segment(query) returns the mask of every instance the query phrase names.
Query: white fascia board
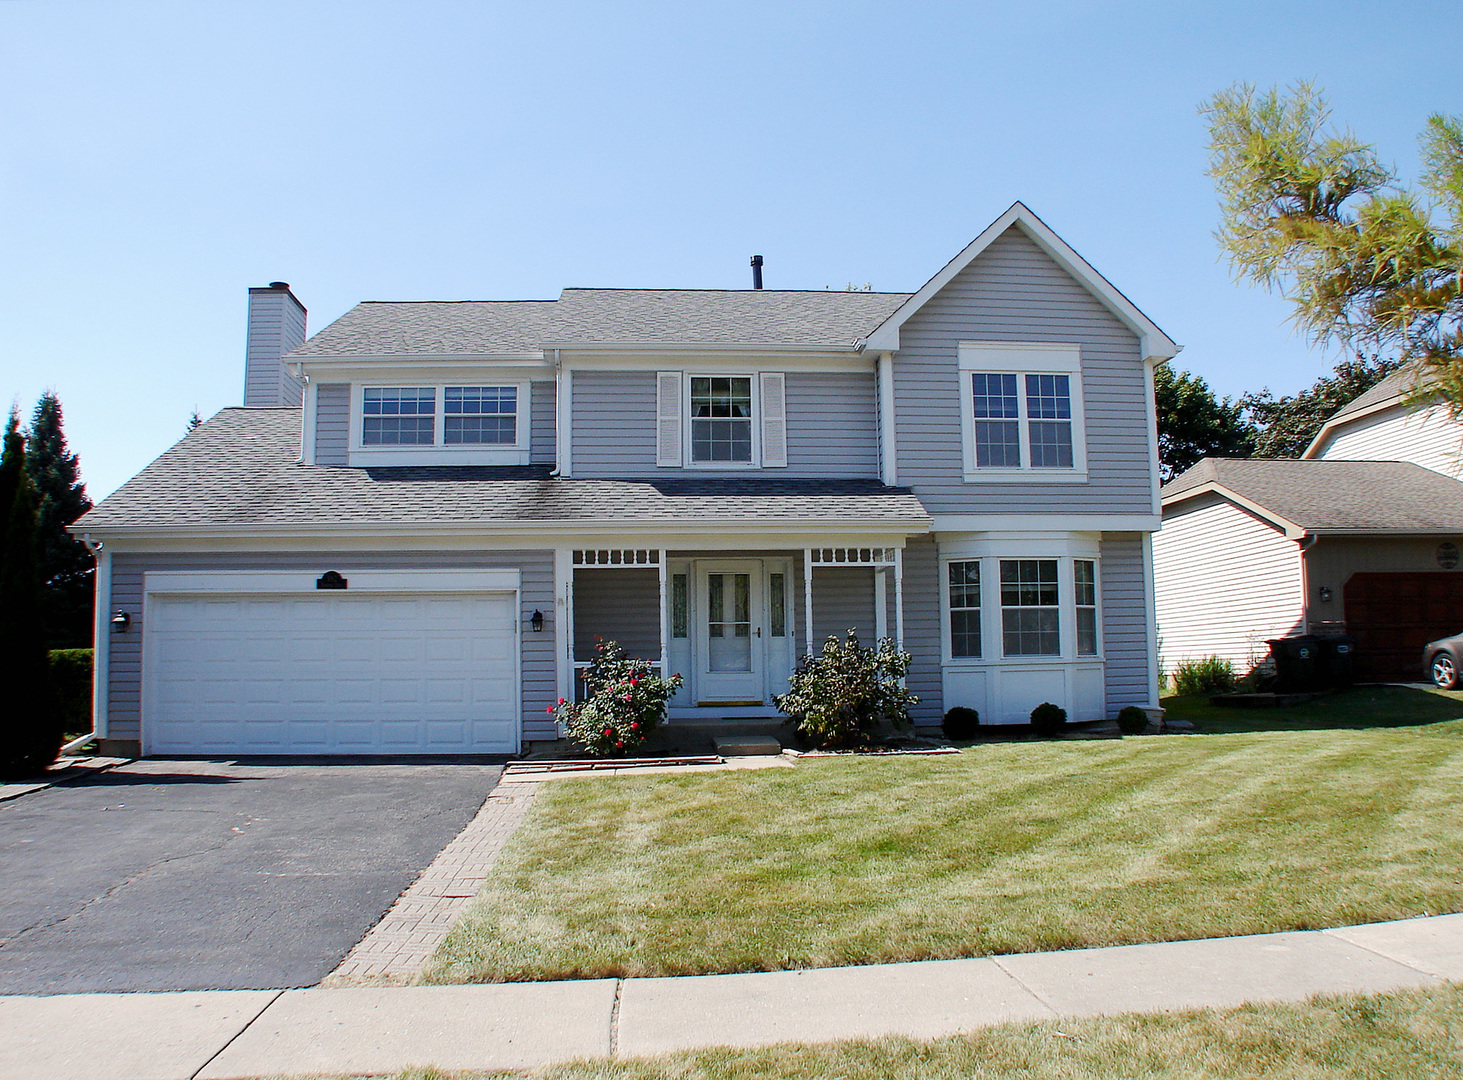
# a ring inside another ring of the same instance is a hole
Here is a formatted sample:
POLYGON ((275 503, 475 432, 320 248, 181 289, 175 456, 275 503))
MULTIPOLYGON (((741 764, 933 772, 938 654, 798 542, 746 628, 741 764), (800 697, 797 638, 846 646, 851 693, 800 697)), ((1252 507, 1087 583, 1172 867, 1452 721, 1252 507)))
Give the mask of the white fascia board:
POLYGON ((866 349, 897 351, 899 347, 899 328, 1010 227, 1016 226, 1140 337, 1143 358, 1169 358, 1177 354, 1179 347, 1125 296, 1023 204, 1019 201, 1014 204, 872 332, 863 344, 866 349))
POLYGON ((1046 515, 1011 514, 935 514, 932 531, 938 534, 951 533, 997 533, 1140 532, 1157 531, 1162 519, 1156 514, 1083 514, 1046 515))
POLYGON ((1209 482, 1163 498, 1162 503, 1164 510, 1201 495, 1211 493, 1217 494, 1283 531, 1287 538, 1297 540, 1314 531, 1306 528, 1219 483, 1209 482))
POLYGON ((1319 458, 1321 450, 1326 442, 1335 431, 1355 421, 1369 417, 1396 407, 1403 402, 1407 393, 1399 393, 1392 397, 1341 417, 1326 421, 1301 456, 1303 460, 1319 458))
MULTIPOLYGON (((379 570, 352 570, 347 572, 348 592, 489 592, 514 591, 519 588, 521 575, 518 569, 461 570, 448 569, 379 570)), ((317 590, 318 573, 293 571, 146 571, 144 575, 144 592, 149 595, 168 593, 293 593, 338 590, 317 590)))

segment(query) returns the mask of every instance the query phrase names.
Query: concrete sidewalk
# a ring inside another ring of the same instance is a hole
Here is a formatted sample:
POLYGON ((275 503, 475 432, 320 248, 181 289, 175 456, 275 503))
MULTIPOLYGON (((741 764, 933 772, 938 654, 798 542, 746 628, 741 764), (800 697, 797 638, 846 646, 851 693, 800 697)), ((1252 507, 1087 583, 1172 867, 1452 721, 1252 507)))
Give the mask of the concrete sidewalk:
POLYGON ((1229 1006, 1255 1000, 1302 1000, 1316 993, 1373 992, 1463 979, 1463 913, 1331 930, 960 960, 716 976, 438 987, 407 987, 0 997, 0 1076, 44 1080, 206 1080, 306 1073, 388 1074, 413 1064, 451 1070, 528 1068, 580 1056, 639 1056, 713 1045, 750 1046, 900 1035, 925 1040, 1010 1021, 1229 1006))

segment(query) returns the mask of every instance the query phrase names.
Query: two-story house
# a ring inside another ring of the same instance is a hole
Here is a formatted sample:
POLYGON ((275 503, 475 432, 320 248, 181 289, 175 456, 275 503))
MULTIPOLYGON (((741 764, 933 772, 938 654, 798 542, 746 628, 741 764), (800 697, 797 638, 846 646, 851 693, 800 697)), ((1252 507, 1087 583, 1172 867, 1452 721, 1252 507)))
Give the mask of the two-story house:
POLYGON ((1152 368, 1177 351, 1165 335, 1022 204, 1015 204, 916 293, 567 289, 556 300, 361 304, 307 341, 304 308, 285 284, 250 290, 245 407, 222 410, 75 525, 98 549, 96 726, 112 745, 154 754, 517 752, 524 741, 556 738, 553 703, 570 697, 598 639, 611 639, 685 677, 671 720, 769 718, 797 658, 851 627, 866 641, 889 635, 912 653, 918 724, 934 728, 950 705, 974 706, 985 723, 1024 723, 1036 703, 1056 701, 1077 721, 1111 716, 1124 705, 1158 706, 1150 538, 1159 518, 1152 368))
POLYGON ((1267 640, 1304 634, 1346 634, 1354 638, 1356 675, 1364 680, 1420 678, 1425 643, 1463 630, 1463 429, 1440 402, 1414 398, 1415 369, 1403 368, 1338 410, 1325 423, 1300 460, 1205 458, 1163 488, 1163 529, 1154 542, 1163 667, 1170 672, 1180 662, 1217 654, 1244 672, 1268 656, 1267 640))

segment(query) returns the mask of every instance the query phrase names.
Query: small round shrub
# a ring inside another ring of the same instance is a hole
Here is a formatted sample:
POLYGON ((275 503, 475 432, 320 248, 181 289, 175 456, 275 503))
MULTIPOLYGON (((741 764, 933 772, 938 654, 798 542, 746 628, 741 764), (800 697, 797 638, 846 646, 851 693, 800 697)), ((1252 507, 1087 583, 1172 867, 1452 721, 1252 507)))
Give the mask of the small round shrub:
POLYGON ((1061 730, 1067 720, 1066 710, 1050 702, 1044 702, 1031 711, 1030 718, 1032 727, 1038 734, 1053 734, 1061 730))
POLYGON ((1140 707, 1130 705, 1122 709, 1118 714, 1116 719, 1121 731, 1126 735, 1139 735, 1144 733, 1147 729, 1149 721, 1146 711, 1140 707))
POLYGON ((980 720, 976 709, 955 705, 944 714, 942 725, 943 732, 948 739, 960 741, 976 738, 980 720))

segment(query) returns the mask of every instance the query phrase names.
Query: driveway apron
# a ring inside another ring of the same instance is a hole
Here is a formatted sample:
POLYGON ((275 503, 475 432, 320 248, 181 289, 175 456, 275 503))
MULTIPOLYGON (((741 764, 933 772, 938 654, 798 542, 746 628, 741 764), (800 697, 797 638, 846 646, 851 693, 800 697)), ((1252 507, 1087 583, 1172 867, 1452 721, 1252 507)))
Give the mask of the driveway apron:
POLYGON ((468 823, 496 782, 501 767, 482 764, 386 764, 143 760, 0 805, 0 994, 308 987, 327 975, 447 843, 468 823))

